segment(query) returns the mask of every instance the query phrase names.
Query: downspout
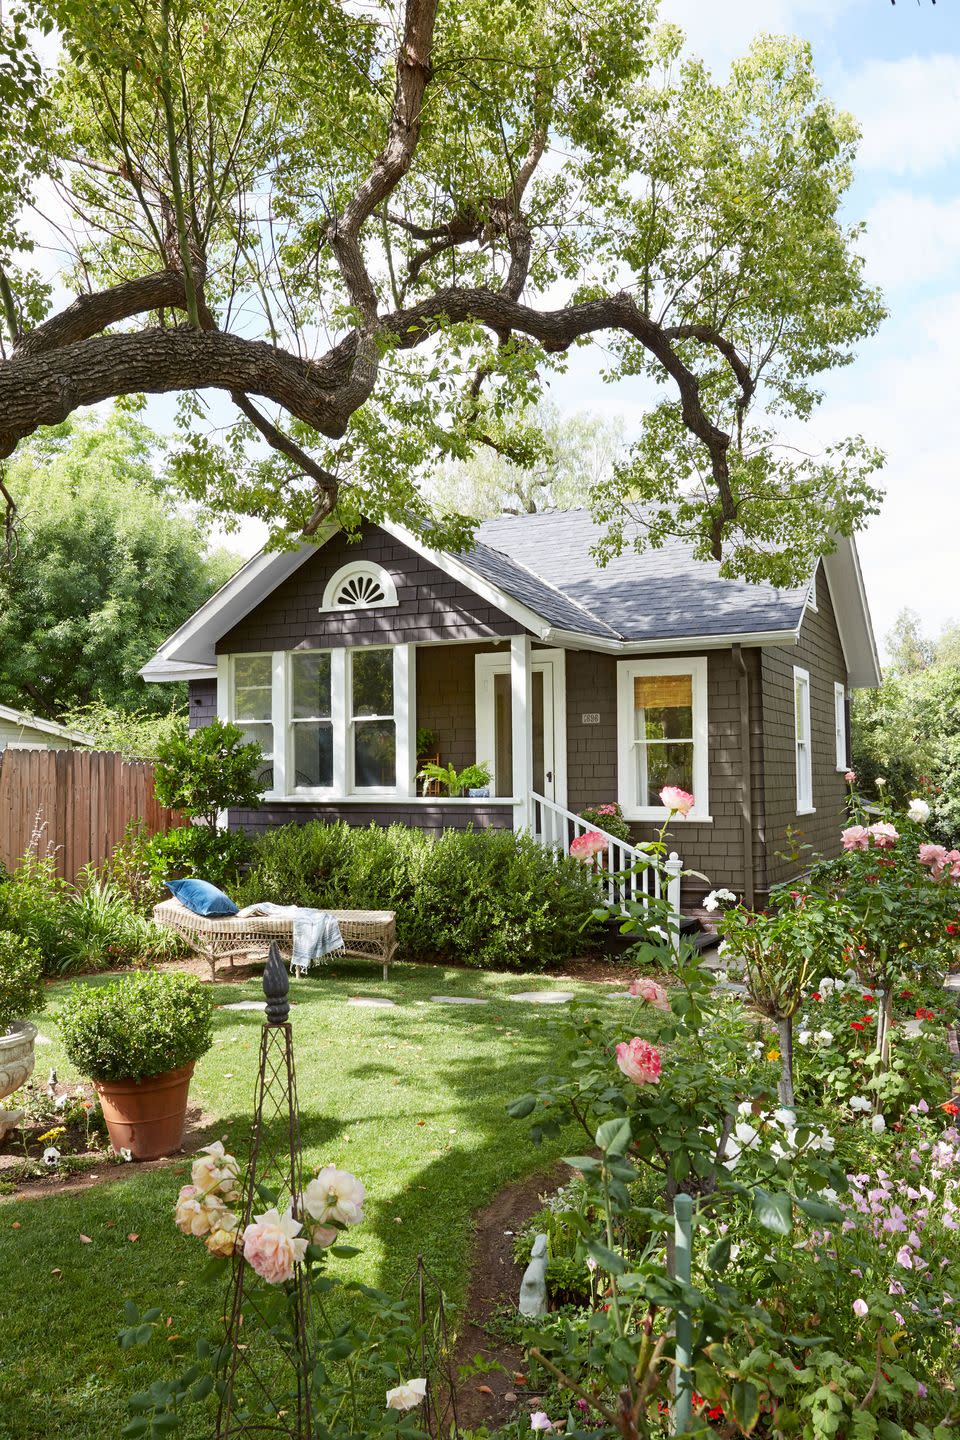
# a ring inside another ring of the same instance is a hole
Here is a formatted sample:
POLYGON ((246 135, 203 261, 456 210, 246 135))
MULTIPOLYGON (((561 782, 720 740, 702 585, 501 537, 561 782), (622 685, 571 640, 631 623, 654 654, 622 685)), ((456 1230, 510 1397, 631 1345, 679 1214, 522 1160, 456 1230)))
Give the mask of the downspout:
POLYGON ((732 645, 732 653, 738 672, 739 709, 740 714, 741 786, 740 804, 741 814, 744 877, 743 898, 745 906, 752 911, 755 903, 755 881, 753 857, 752 753, 750 722, 750 682, 749 671, 743 656, 741 643, 732 645))

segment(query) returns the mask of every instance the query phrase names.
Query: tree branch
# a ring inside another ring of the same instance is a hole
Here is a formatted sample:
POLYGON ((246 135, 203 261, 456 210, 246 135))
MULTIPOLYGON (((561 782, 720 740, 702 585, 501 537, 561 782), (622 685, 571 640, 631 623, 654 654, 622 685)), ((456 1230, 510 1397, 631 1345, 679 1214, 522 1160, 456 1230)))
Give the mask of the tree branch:
POLYGON ((335 507, 340 485, 338 478, 318 463, 288 436, 276 426, 252 403, 247 395, 235 391, 231 396, 234 403, 260 432, 272 448, 285 455, 305 474, 314 481, 320 493, 320 498, 302 533, 306 536, 312 535, 326 517, 335 507))

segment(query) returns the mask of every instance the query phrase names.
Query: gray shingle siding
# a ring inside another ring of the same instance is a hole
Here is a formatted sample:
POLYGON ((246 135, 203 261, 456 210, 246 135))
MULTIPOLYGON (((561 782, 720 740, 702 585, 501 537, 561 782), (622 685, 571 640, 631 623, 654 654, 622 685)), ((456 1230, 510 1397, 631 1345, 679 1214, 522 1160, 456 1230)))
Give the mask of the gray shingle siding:
POLYGON ((301 824, 315 820, 330 824, 340 820, 355 828, 365 828, 372 824, 384 827, 396 823, 437 835, 448 829, 512 829, 512 810, 510 806, 446 803, 434 805, 424 804, 409 805, 373 801, 362 804, 267 803, 255 810, 232 810, 227 814, 230 829, 240 825, 251 834, 288 824, 301 824))
POLYGON ((338 534, 306 561, 216 644, 218 654, 284 649, 475 640, 521 633, 518 623, 375 526, 367 526, 359 543, 351 544, 338 534), (344 564, 360 561, 377 563, 391 574, 397 589, 398 605, 353 611, 321 612, 325 584, 344 564))
POLYGON ((191 732, 208 724, 217 716, 216 680, 191 680, 188 685, 188 725, 191 732))

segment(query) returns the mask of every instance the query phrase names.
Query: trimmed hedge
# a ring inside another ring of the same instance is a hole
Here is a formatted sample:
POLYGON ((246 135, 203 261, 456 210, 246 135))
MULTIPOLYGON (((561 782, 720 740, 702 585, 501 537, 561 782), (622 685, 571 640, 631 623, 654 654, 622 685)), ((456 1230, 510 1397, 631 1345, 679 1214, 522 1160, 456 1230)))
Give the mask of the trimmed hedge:
POLYGON ((399 952, 407 960, 449 960, 480 968, 532 969, 545 967, 583 953, 594 944, 599 930, 591 915, 599 900, 596 882, 579 862, 555 855, 529 836, 494 830, 447 831, 437 838, 401 825, 358 829, 341 822, 327 825, 317 821, 277 828, 256 838, 252 866, 235 896, 240 906, 260 900, 322 908, 396 910, 399 952))

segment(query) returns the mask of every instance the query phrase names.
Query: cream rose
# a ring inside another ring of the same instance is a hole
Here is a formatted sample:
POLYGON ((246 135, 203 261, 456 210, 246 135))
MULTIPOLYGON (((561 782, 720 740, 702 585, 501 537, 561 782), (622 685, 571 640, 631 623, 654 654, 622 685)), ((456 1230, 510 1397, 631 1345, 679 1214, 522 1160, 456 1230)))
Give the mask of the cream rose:
POLYGON ((233 1202, 238 1198, 239 1188, 239 1166, 235 1158, 226 1152, 222 1142, 217 1141, 206 1147, 193 1162, 191 1176, 193 1184, 204 1194, 219 1193, 227 1202, 233 1202))
POLYGON ((386 1402, 387 1408, 402 1411, 408 1411, 422 1404, 425 1398, 427 1382, 425 1378, 418 1378, 386 1391, 386 1402))
POLYGON ((245 1228, 242 1239, 244 1257, 261 1277, 272 1284, 280 1284, 292 1279, 295 1265, 303 1261, 308 1242, 305 1238, 298 1238, 302 1229, 301 1223, 294 1219, 289 1209, 281 1216, 276 1209, 270 1209, 245 1228))
POLYGON ((227 1212, 222 1198, 216 1195, 205 1195, 194 1185, 188 1185, 181 1188, 177 1199, 175 1213, 175 1223, 184 1234, 199 1238, 203 1238, 213 1230, 220 1228, 224 1216, 227 1212))
POLYGON ((317 1176, 306 1186, 303 1197, 303 1206, 309 1217, 323 1226, 335 1221, 341 1225, 355 1225, 363 1222, 364 1185, 351 1173, 329 1166, 321 1170, 317 1176))

